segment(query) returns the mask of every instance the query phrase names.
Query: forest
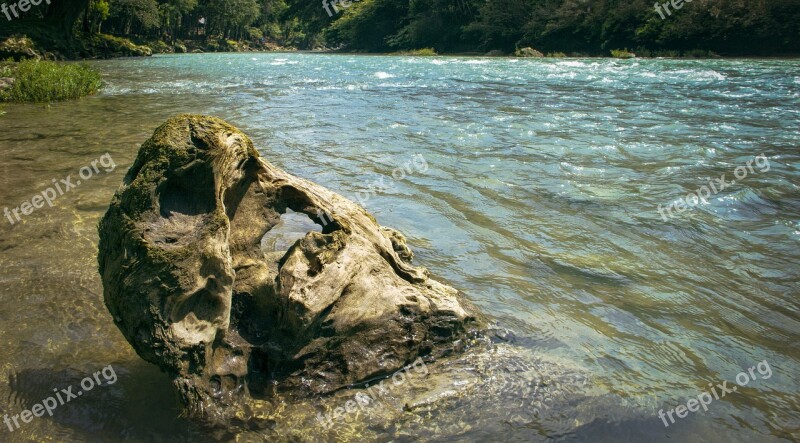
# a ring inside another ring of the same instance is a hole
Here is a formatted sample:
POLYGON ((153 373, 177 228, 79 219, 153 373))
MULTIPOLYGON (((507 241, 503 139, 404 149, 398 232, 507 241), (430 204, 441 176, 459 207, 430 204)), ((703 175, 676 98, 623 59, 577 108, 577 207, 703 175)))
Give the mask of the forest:
POLYGON ((256 48, 271 44, 273 48, 308 50, 337 50, 351 52, 391 52, 428 48, 440 53, 513 53, 517 48, 531 47, 543 52, 574 55, 608 55, 610 50, 627 48, 640 54, 666 55, 705 51, 725 56, 752 55, 795 55, 800 44, 800 1, 793 0, 685 0, 678 10, 665 1, 666 11, 652 0, 358 0, 81 0, 53 0, 52 4, 33 7, 20 20, 0 21, 0 36, 18 31, 22 23, 42 22, 74 39, 101 33, 127 38, 138 43, 160 41, 171 44, 177 41, 231 41, 248 42, 256 48))

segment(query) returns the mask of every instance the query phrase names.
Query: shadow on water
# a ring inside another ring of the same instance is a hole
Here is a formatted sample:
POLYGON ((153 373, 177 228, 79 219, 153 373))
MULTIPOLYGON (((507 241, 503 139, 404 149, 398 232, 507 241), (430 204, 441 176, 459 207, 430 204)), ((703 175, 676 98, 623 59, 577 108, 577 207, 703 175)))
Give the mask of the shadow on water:
POLYGON ((44 402, 51 397, 57 404, 50 417, 45 410, 42 418, 35 418, 28 425, 19 420, 21 426, 11 437, 42 438, 40 420, 51 421, 74 440, 87 441, 166 441, 185 442, 192 441, 192 435, 201 435, 191 422, 179 417, 180 406, 168 378, 155 367, 142 361, 126 365, 112 364, 113 371, 98 374, 101 385, 96 384, 91 390, 85 391, 81 388, 81 382, 87 377, 92 378, 95 371, 82 371, 71 368, 59 370, 43 369, 26 369, 9 375, 10 392, 7 409, 0 411, 3 415, 7 414, 11 417, 44 402))

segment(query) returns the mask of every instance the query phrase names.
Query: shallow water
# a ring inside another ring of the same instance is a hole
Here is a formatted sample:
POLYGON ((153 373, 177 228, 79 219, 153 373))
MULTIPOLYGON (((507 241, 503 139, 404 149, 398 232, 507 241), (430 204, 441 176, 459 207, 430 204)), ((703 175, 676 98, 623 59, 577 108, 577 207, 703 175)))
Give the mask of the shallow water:
POLYGON ((517 338, 431 369, 423 386, 400 386, 386 403, 347 417, 325 431, 314 417, 352 397, 352 392, 305 404, 278 404, 272 427, 237 436, 239 440, 466 441, 795 441, 800 440, 800 150, 800 61, 726 61, 431 58, 290 54, 194 54, 94 62, 108 84, 99 96, 50 106, 12 105, 0 120, 0 205, 13 209, 69 175, 75 187, 13 225, 5 217, 0 233, 0 414, 14 414, 112 364, 119 381, 101 386, 12 432, 0 425, 0 441, 197 441, 204 434, 181 417, 166 376, 137 357, 116 329, 104 305, 96 267, 97 224, 140 145, 163 120, 180 112, 220 116, 249 134, 269 162, 359 201, 383 224, 404 231, 416 256, 414 262, 463 292, 501 328, 512 330, 517 338), (708 391, 755 366, 748 385, 665 427, 658 415, 708 391), (657 210, 726 174, 727 186, 698 205, 665 220, 657 210), (108 152, 116 167, 99 167, 77 185, 81 169, 108 152), (547 414, 536 402, 541 379, 553 380, 547 414))

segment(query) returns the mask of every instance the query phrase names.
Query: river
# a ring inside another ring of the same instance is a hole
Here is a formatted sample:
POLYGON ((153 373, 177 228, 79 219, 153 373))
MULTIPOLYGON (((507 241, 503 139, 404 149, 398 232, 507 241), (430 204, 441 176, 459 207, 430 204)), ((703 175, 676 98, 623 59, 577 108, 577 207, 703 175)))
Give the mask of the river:
MULTIPOLYGON (((579 396, 552 407, 560 419, 530 413, 531 396, 520 396, 530 385, 492 386, 503 378, 481 377, 482 394, 461 395, 425 410, 378 421, 368 413, 351 414, 330 431, 318 427, 316 405, 293 409, 270 428, 238 436, 240 441, 546 441, 799 441, 800 429, 800 62, 795 60, 649 60, 359 56, 286 53, 172 55, 90 62, 103 74, 105 88, 95 97, 50 105, 9 105, 0 120, 0 203, 11 210, 0 227, 0 415, 18 413, 62 388, 111 365, 119 381, 99 387, 12 432, 0 423, 0 441, 199 441, 203 433, 182 417, 167 377, 137 356, 117 330, 103 304, 97 265, 97 224, 142 143, 162 121, 180 112, 220 116, 249 134, 267 161, 364 204, 380 223, 406 233, 417 264, 464 293, 501 329, 509 329, 516 338, 504 351, 524 354, 544 372, 552 361, 586 375, 579 396), (725 383, 738 389, 673 422, 660 416, 725 383), (73 184, 53 201, 17 218, 12 211, 70 175, 73 184), (747 382, 739 387, 736 376, 744 371, 747 382)), ((495 373, 505 371, 503 356, 493 356, 495 373)))

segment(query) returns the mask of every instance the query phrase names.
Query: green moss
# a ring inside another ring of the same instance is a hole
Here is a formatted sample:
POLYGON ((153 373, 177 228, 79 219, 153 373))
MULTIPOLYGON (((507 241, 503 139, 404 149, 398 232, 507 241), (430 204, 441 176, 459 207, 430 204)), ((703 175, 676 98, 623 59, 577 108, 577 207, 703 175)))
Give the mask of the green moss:
POLYGON ((100 74, 83 64, 73 64, 31 60, 25 60, 11 67, 3 68, 3 72, 15 79, 14 85, 0 93, 0 101, 45 103, 79 98, 96 93, 102 85, 100 74))
POLYGON ((149 47, 152 53, 162 54, 166 54, 174 52, 174 48, 163 41, 159 40, 147 42, 146 46, 149 47))
POLYGON ((91 54, 106 58, 132 56, 151 56, 153 51, 150 47, 137 45, 127 39, 104 34, 96 34, 87 39, 84 43, 84 53, 91 54))

